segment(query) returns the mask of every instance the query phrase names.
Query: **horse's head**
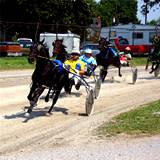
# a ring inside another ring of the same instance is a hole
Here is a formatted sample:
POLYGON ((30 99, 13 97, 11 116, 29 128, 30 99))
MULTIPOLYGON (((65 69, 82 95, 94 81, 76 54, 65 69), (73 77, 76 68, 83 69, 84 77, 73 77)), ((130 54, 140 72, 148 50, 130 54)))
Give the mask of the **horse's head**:
POLYGON ((103 37, 101 37, 99 41, 99 47, 98 45, 99 50, 103 50, 103 49, 107 48, 108 44, 109 46, 109 41, 107 41, 107 39, 103 37))
POLYGON ((35 62, 38 58, 43 57, 41 58, 45 57, 43 58, 49 58, 49 55, 48 48, 43 44, 44 40, 40 41, 42 42, 38 42, 34 43, 34 44, 30 49, 30 51, 28 57, 28 62, 30 63, 34 63, 34 60, 35 62))
POLYGON ((66 46, 64 45, 63 44, 63 39, 57 39, 52 43, 53 47, 53 55, 58 55, 60 52, 60 54, 67 51, 65 51, 66 46))

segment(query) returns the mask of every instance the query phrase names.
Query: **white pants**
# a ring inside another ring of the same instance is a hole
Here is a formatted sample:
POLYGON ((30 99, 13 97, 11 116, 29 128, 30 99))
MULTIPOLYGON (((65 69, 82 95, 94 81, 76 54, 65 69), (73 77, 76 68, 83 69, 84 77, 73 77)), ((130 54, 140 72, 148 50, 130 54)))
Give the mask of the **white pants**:
POLYGON ((81 78, 80 77, 75 75, 71 73, 69 73, 69 79, 73 79, 75 84, 76 85, 80 80, 81 82, 81 78))

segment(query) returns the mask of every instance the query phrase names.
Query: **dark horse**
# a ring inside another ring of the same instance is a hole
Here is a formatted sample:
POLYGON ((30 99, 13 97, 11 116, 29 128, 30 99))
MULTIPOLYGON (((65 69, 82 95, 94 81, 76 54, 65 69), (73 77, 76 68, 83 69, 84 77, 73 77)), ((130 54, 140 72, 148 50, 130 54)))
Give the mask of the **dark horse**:
POLYGON ((160 36, 156 35, 155 35, 152 40, 153 47, 153 51, 148 55, 147 63, 145 68, 147 71, 149 63, 151 62, 151 71, 148 73, 152 73, 158 69, 160 64, 160 36))
POLYGON ((53 49, 53 57, 54 57, 58 60, 60 60, 63 64, 64 62, 67 58, 67 52, 65 48, 67 47, 64 45, 63 44, 63 39, 57 39, 52 43, 53 49))
POLYGON ((27 113, 31 113, 33 108, 36 104, 38 100, 38 99, 42 93, 46 88, 49 89, 48 93, 45 98, 46 103, 49 99, 49 94, 52 89, 54 94, 53 97, 53 101, 51 106, 48 112, 49 113, 52 111, 53 107, 57 101, 61 91, 64 86, 68 86, 66 84, 67 81, 68 83, 68 71, 64 69, 62 63, 58 60, 54 60, 54 61, 49 59, 49 53, 47 47, 43 44, 43 40, 42 42, 38 42, 33 45, 28 56, 28 62, 30 63, 34 63, 36 60, 36 64, 35 69, 32 75, 32 85, 30 89, 30 92, 27 98, 30 102, 30 106, 27 111, 27 113))
POLYGON ((99 47, 100 53, 96 55, 97 66, 98 65, 103 67, 100 72, 100 77, 102 80, 103 83, 108 72, 107 71, 109 66, 112 65, 118 68, 118 74, 121 78, 122 75, 121 72, 120 68, 121 70, 121 65, 120 61, 119 56, 113 48, 109 47, 109 43, 106 38, 100 38, 99 43, 99 47))

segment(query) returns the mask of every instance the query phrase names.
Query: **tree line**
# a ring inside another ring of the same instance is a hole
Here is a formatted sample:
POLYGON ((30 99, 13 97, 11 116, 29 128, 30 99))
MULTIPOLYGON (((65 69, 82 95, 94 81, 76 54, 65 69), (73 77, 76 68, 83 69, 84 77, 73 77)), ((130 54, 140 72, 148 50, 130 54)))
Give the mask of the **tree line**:
MULTIPOLYGON (((94 0, 34 0, 0 0, 0 23, 1 31, 5 32, 8 37, 14 36, 17 31, 20 35, 18 36, 26 36, 30 37, 34 39, 38 33, 43 32, 54 32, 65 33, 69 30, 74 33, 79 34, 83 38, 87 32, 86 28, 88 28, 93 22, 93 18, 101 17, 101 26, 106 26, 115 25, 119 23, 126 24, 131 23, 129 22, 136 23, 140 23, 136 17, 137 11, 137 0, 100 0, 98 3, 94 0)), ((148 5, 154 6, 152 5, 156 5, 152 3, 148 5)), ((154 3, 159 3, 159 0, 158 0, 154 3)))

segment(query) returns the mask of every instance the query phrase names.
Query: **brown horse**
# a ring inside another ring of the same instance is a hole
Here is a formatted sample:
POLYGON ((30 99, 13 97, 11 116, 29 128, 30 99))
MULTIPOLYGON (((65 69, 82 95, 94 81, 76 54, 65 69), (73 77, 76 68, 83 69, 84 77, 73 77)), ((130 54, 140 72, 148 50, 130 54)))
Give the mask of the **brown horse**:
POLYGON ((60 60, 63 64, 64 62, 67 58, 67 54, 66 47, 67 46, 63 45, 63 39, 57 39, 52 43, 53 49, 53 57, 55 57, 55 59, 60 60))
POLYGON ((115 49, 111 47, 109 47, 109 43, 106 38, 101 38, 99 41, 99 47, 100 53, 96 55, 97 66, 98 65, 103 67, 100 72, 100 76, 102 80, 103 83, 104 81, 106 76, 108 72, 108 70, 107 72, 109 66, 112 65, 118 68, 118 74, 121 78, 122 75, 121 72, 120 68, 121 70, 121 65, 119 56, 115 49))

